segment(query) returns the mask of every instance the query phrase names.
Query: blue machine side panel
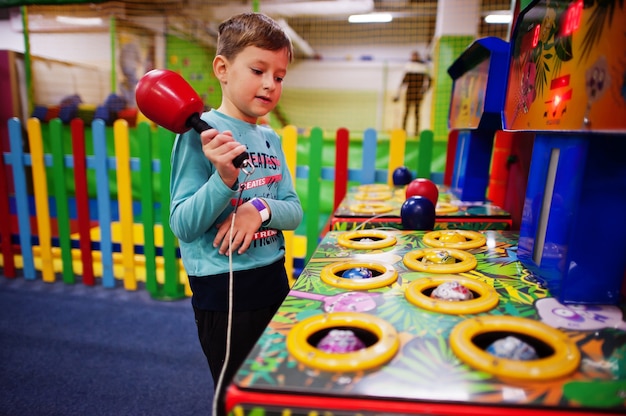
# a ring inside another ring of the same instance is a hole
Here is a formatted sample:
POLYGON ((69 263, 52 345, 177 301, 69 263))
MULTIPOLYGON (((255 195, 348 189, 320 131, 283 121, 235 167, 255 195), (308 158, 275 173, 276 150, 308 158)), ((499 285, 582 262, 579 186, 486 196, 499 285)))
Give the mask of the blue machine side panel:
POLYGON ((489 179, 489 170, 494 137, 494 131, 488 130, 459 130, 453 175, 451 187, 451 192, 462 201, 486 201, 486 191, 489 179))
POLYGON ((614 136, 555 135, 550 136, 538 134, 535 140, 521 228, 518 255, 523 264, 545 280, 552 294, 563 302, 578 303, 617 303, 626 264, 626 216, 623 212, 626 205, 626 168, 620 160, 626 152, 626 141, 614 136), (551 158, 559 160, 551 177, 549 167, 551 158), (549 199, 543 197, 551 192, 549 199), (548 215, 542 218, 542 211, 548 215))

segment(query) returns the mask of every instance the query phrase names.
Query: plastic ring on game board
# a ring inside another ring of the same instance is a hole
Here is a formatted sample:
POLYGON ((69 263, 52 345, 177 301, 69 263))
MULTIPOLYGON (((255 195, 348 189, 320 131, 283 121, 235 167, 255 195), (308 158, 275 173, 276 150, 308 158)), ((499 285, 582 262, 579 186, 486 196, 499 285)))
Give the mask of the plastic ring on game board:
POLYGON ((425 277, 414 281, 408 286, 405 292, 405 296, 408 301, 417 306, 430 311, 448 314, 474 314, 488 311, 494 308, 499 302, 499 297, 495 289, 491 286, 480 281, 462 276, 455 275, 451 276, 425 277), (432 298, 423 292, 436 288, 440 284, 451 281, 455 281, 466 287, 479 296, 469 300, 457 301, 451 301, 440 299, 432 298))
POLYGON ((403 258, 404 265, 415 271, 435 273, 441 273, 450 274, 466 272, 475 268, 477 264, 475 256, 470 253, 461 250, 448 248, 444 249, 438 248, 426 248, 411 251, 405 254, 403 258), (443 249, 452 257, 461 261, 453 263, 425 263, 420 260, 429 253, 434 253, 442 251, 443 249))
POLYGON ((339 372, 348 372, 365 370, 375 368, 385 364, 397 353, 400 344, 398 335, 394 327, 384 320, 372 315, 350 312, 337 312, 310 317, 295 325, 289 332, 286 339, 286 346, 289 353, 300 362, 312 368, 326 371, 339 372), (324 330, 335 328, 351 328, 357 328, 373 334, 378 339, 375 343, 357 351, 342 353, 332 353, 323 351, 311 345, 308 341, 312 335, 324 330))
POLYGON ((436 248, 452 248, 464 250, 481 247, 486 244, 486 237, 482 234, 478 232, 469 230, 438 230, 429 232, 424 235, 422 241, 428 246, 436 248), (465 241, 453 242, 440 241, 442 237, 451 236, 456 234, 464 237, 465 241))
POLYGON ((392 246, 396 244, 396 237, 388 233, 376 230, 357 230, 355 231, 345 232, 339 235, 336 242, 341 246, 353 249, 380 249, 392 246), (366 239, 363 241, 359 241, 362 239, 366 239))
POLYGON ((367 203, 363 203, 353 204, 348 207, 351 212, 362 214, 369 214, 373 215, 385 213, 389 212, 393 210, 393 206, 386 203, 374 202, 367 203))
POLYGON ((389 185, 383 184, 364 184, 366 185, 361 185, 356 188, 361 192, 365 193, 378 192, 387 192, 391 189, 389 185))
POLYGON ((581 360, 580 352, 573 341, 564 333, 541 322, 519 317, 507 316, 482 316, 465 320, 458 324, 452 329, 449 340, 451 348, 457 356, 469 365, 479 370, 504 378, 526 380, 544 380, 553 379, 569 375, 577 369, 581 360), (474 342, 476 338, 489 332, 519 334, 527 338, 536 339, 550 348, 554 352, 546 357, 525 361, 496 357, 478 346, 474 342))
POLYGON ((391 265, 379 262, 362 262, 348 261, 344 262, 332 263, 326 266, 321 270, 320 275, 321 280, 332 286, 344 289, 353 290, 363 290, 374 289, 388 286, 397 281, 398 273, 391 265), (364 268, 376 271, 380 274, 369 278, 355 279, 346 278, 341 276, 342 272, 354 268, 364 268))
POLYGON ((458 207, 450 203, 444 202, 437 202, 436 208, 435 211, 437 215, 451 213, 458 211, 458 207))
POLYGON ((354 194, 354 199, 362 201, 383 201, 388 200, 392 198, 391 192, 383 191, 385 192, 362 192, 354 194))

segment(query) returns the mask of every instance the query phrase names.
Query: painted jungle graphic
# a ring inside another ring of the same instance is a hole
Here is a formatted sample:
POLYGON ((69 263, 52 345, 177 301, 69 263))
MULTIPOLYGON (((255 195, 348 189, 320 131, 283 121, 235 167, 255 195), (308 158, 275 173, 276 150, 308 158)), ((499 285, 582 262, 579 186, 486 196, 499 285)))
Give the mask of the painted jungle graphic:
POLYGON ((512 38, 512 56, 505 112, 506 128, 514 130, 626 131, 626 33, 623 29, 626 25, 626 13, 624 9, 624 0, 584 0, 566 1, 544 0, 532 4, 522 15, 515 28, 512 38))
MULTIPOLYGON (((406 293, 411 284, 434 275, 409 268, 403 261, 406 254, 425 248, 424 232, 387 231, 397 238, 392 246, 372 250, 346 248, 337 242, 341 232, 327 233, 284 302, 236 377, 235 382, 245 395, 246 390, 290 395, 339 397, 348 400, 373 397, 384 400, 436 400, 457 403, 526 405, 553 408, 599 408, 626 409, 626 399, 618 393, 626 387, 626 324, 624 317, 625 305, 564 305, 551 297, 542 279, 526 270, 517 259, 517 234, 504 231, 481 231, 488 243, 468 251, 477 259, 477 267, 456 275, 478 281, 494 289, 498 296, 497 306, 490 310, 474 314, 449 314, 433 312, 419 307, 407 300, 406 293), (478 316, 519 317, 545 324, 561 333, 579 349, 582 358, 574 374, 556 379, 529 381, 502 378, 485 371, 478 371, 455 354, 451 347, 449 339, 455 325, 478 316), (398 333, 401 348, 389 362, 376 368, 356 371, 325 371, 295 359, 286 348, 286 338, 295 326, 311 317, 346 312, 372 315, 392 325, 398 333), (367 290, 345 290, 326 283, 319 277, 331 265, 346 262, 362 263, 366 261, 390 264, 397 272, 397 279, 389 286, 367 290)), ((284 414, 282 409, 254 405, 249 409, 239 406, 236 414, 284 414)), ((289 414, 311 414, 301 409, 289 408, 289 414)), ((327 412, 323 414, 346 414, 341 412, 327 412)))

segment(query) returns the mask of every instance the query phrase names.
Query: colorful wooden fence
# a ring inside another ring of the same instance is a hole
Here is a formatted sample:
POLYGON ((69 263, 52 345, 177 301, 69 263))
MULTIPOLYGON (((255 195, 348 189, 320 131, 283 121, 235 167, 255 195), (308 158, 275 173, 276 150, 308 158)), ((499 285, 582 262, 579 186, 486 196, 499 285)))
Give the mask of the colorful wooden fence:
MULTIPOLYGON (((54 282, 59 275, 66 284, 76 283, 76 276, 80 276, 84 285, 95 285, 98 277, 104 287, 114 287, 120 282, 126 290, 136 290, 140 281, 154 298, 173 299, 189 296, 190 292, 177 249, 177 242, 168 225, 170 157, 174 134, 162 128, 155 129, 147 122, 138 123, 135 134, 140 152, 139 157, 131 157, 129 149, 129 128, 126 120, 116 120, 113 126, 114 155, 107 154, 107 128, 102 120, 96 119, 91 125, 93 149, 86 149, 85 126, 81 119, 73 119, 70 124, 71 138, 64 137, 61 119, 53 119, 47 124, 51 151, 44 154, 42 126, 37 118, 27 120, 26 137, 19 119, 8 120, 10 149, 0 160, 0 214, 7 220, 0 222, 0 246, 4 276, 11 278, 17 276, 16 269, 21 269, 24 278, 54 282), (133 197, 133 173, 138 173, 141 187, 139 202, 133 197), (95 198, 90 198, 87 180, 89 174, 95 174, 95 198), (74 179, 73 192, 67 188, 68 171, 74 179), (159 183, 161 192, 154 192, 153 183, 159 183), (24 152, 24 143, 28 143, 29 153, 24 152)), ((307 138, 309 165, 297 165, 298 132, 294 126, 287 126, 282 133, 283 145, 293 179, 306 178, 308 196, 305 211, 306 231, 304 236, 286 232, 288 274, 293 275, 295 239, 306 241, 306 261, 316 248, 320 234, 320 182, 327 179, 334 182, 333 208, 337 207, 345 195, 349 183, 390 183, 392 170, 403 164, 406 140, 405 131, 395 130, 389 138, 390 154, 388 166, 384 169, 375 169, 376 146, 379 139, 375 130, 365 130, 362 140, 362 168, 348 169, 349 132, 344 128, 336 131, 335 162, 332 167, 322 166, 323 130, 313 128, 307 138)), ((433 132, 426 131, 420 136, 418 165, 409 167, 419 177, 429 177, 433 132)))

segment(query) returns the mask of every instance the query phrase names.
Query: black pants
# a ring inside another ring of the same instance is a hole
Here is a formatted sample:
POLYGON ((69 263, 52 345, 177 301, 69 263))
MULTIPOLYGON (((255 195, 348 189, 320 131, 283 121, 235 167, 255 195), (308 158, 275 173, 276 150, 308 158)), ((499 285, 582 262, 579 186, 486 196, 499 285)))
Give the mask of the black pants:
MULTIPOLYGON (((224 402, 226 388, 245 359, 250 352, 276 312, 281 303, 259 310, 234 312, 232 319, 232 325, 229 361, 226 366, 222 387, 219 392, 215 392, 214 400, 218 400, 218 415, 225 415, 224 402)), ((194 308, 195 317, 200 343, 209 365, 216 389, 225 358, 228 323, 228 313, 223 311, 207 311, 194 308)))
POLYGON ((403 118, 403 126, 405 130, 409 130, 408 129, 407 123, 411 108, 413 109, 415 120, 415 136, 419 136, 420 109, 422 98, 421 95, 418 100, 407 100, 405 103, 405 108, 403 118))

